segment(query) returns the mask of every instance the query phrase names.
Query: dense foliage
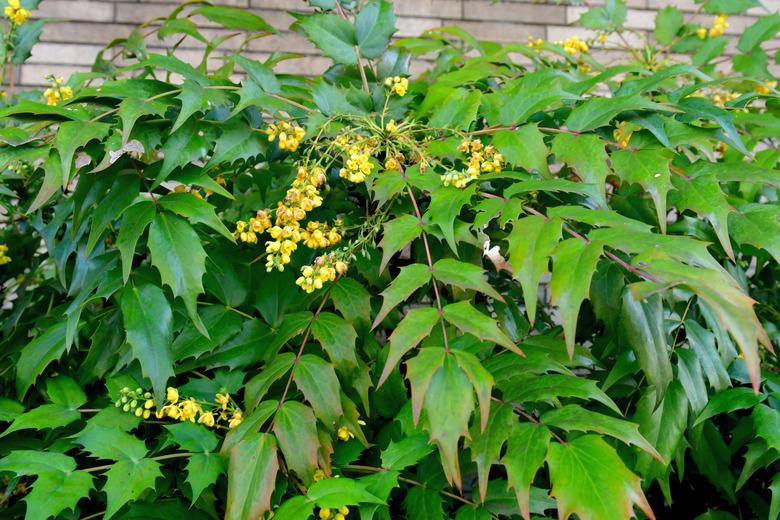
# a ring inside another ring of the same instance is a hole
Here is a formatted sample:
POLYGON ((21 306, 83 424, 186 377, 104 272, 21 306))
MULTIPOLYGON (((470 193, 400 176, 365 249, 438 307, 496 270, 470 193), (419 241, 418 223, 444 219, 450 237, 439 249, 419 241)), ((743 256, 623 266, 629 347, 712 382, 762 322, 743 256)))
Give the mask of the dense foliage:
POLYGON ((451 26, 390 44, 396 21, 389 1, 309 0, 315 11, 298 15, 294 26, 335 62, 321 78, 276 74, 273 67, 294 55, 279 53, 260 63, 242 53, 249 41, 276 32, 262 18, 245 10, 192 1, 108 47, 90 73, 53 81, 50 90, 9 96, 0 112, 2 337, 0 472, 4 477, 0 506, 2 518, 88 518, 367 519, 614 518, 777 518, 780 511, 780 381, 777 374, 780 238, 780 97, 768 68, 780 14, 764 15, 741 34, 733 57, 724 55, 728 16, 755 6, 755 0, 702 2, 712 25, 694 25, 674 6, 659 11, 654 35, 643 47, 627 47, 640 36, 623 29, 625 2, 610 0, 582 16, 583 34, 560 43, 539 40, 503 45, 478 40, 451 26), (203 61, 193 67, 175 56, 184 40, 203 43, 203 61), (627 62, 606 67, 593 57, 593 49, 621 51, 627 62), (176 42, 165 55, 149 52, 144 39, 157 37, 176 42), (229 30, 210 38, 192 22, 196 16, 229 30), (427 72, 409 79, 410 59, 429 59, 427 72))

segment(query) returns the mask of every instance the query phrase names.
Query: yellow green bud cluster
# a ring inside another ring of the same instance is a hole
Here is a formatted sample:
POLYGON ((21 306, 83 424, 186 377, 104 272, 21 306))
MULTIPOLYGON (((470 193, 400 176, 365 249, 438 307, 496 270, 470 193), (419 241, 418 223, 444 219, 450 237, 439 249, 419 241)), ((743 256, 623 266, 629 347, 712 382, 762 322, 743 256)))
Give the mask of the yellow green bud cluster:
POLYGON ((346 506, 342 506, 337 509, 321 508, 318 513, 318 518, 321 520, 345 520, 345 517, 349 514, 349 510, 346 506))
POLYGON ((8 263, 11 262, 11 258, 7 254, 8 250, 8 246, 5 244, 0 244, 0 265, 3 265, 8 263))
POLYGON ((575 35, 567 39, 562 42, 556 42, 556 44, 561 45, 566 53, 573 56, 579 53, 584 53, 588 52, 589 48, 588 44, 575 35))
POLYGON ((390 88, 390 95, 395 94, 402 98, 406 94, 408 89, 409 83, 408 79, 400 76, 396 76, 394 77, 390 77, 385 80, 385 85, 390 88))
MULTIPOLYGON (((172 189, 176 193, 188 193, 202 200, 204 199, 204 195, 200 193, 200 191, 192 186, 188 185, 178 184, 172 189)), ((211 190, 204 189, 204 191, 207 196, 211 194, 211 190)))
POLYGON ((305 135, 305 131, 303 128, 286 121, 279 121, 269 125, 265 132, 268 137, 268 142, 273 142, 278 140, 278 147, 282 150, 293 152, 296 151, 305 135))
POLYGON ((250 218, 248 222, 240 220, 236 222, 236 229, 233 234, 235 239, 245 243, 257 243, 257 236, 272 226, 268 209, 264 210, 258 210, 256 216, 250 218))
POLYGON ((346 151, 347 157, 343 168, 340 169, 339 176, 346 179, 351 182, 356 183, 360 183, 364 181, 367 175, 370 175, 375 165, 371 162, 371 148, 357 143, 348 147, 346 151))
POLYGON ((540 38, 536 38, 533 36, 529 35, 528 40, 527 47, 535 50, 535 52, 539 53, 541 49, 540 49, 543 44, 544 44, 544 40, 540 38))
POLYGON ((310 293, 320 289, 328 282, 334 281, 337 275, 342 275, 346 273, 348 268, 346 263, 342 260, 338 258, 332 253, 330 254, 317 257, 312 265, 306 265, 301 268, 301 275, 296 281, 296 285, 300 286, 305 292, 310 293))
POLYGON ((484 145, 480 140, 464 140, 458 147, 459 151, 469 155, 466 165, 466 171, 451 171, 444 174, 440 177, 445 186, 453 186, 459 188, 464 188, 470 182, 474 180, 482 173, 500 172, 504 163, 504 158, 493 145, 484 145))
POLYGON ((706 39, 708 36, 712 38, 723 35, 729 26, 726 15, 720 14, 714 21, 711 27, 700 26, 696 32, 700 39, 706 39))
POLYGON ((120 396, 115 403, 116 408, 121 408, 124 412, 131 413, 137 417, 145 419, 149 419, 155 404, 152 398, 152 394, 140 388, 133 390, 127 387, 120 389, 120 396))
POLYGON ((55 78, 52 74, 46 74, 45 79, 50 82, 51 86, 44 91, 44 96, 46 99, 48 105, 52 106, 56 105, 59 101, 67 100, 73 96, 73 92, 71 87, 63 84, 65 80, 64 77, 55 78))
POLYGON ((30 11, 20 5, 20 0, 8 0, 8 5, 4 8, 4 13, 7 19, 16 26, 22 25, 31 15, 30 11))

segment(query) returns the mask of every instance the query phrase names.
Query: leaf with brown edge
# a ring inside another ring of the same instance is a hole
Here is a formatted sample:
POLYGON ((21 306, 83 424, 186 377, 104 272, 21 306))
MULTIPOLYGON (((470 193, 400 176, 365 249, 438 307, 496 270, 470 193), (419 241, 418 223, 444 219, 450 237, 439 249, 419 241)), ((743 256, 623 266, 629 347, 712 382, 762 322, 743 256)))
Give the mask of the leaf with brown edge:
POLYGON ((614 449, 599 436, 588 434, 577 438, 565 444, 555 442, 550 444, 546 459, 549 469, 552 486, 552 494, 557 500, 559 518, 568 518, 575 513, 580 520, 627 520, 634 517, 634 506, 638 506, 650 519, 654 520, 655 516, 640 486, 640 479, 627 468, 614 449))
POLYGON ((461 438, 468 435, 468 422, 474 408, 473 394, 471 384, 465 372, 457 365, 452 355, 446 355, 441 366, 432 376, 425 392, 423 405, 427 419, 426 423, 430 438, 438 446, 443 469, 448 482, 461 489, 462 485, 458 457, 458 445, 461 438))
POLYGON ((407 299, 416 291, 431 280, 431 274, 429 268, 423 264, 411 264, 400 269, 399 273, 385 290, 380 294, 383 298, 383 303, 372 325, 372 329, 376 328, 392 309, 407 299))
POLYGON ((286 401, 277 411, 274 419, 273 430, 276 436, 288 467, 293 471, 306 483, 312 482, 314 472, 318 465, 318 451, 320 444, 317 433, 315 416, 311 408, 295 401, 286 401))
POLYGON ((377 388, 381 387, 404 354, 412 349, 430 334, 431 330, 439 318, 437 309, 430 307, 419 307, 410 310, 392 332, 389 339, 389 349, 384 368, 377 384, 377 388))
POLYGON ((494 379, 488 370, 484 368, 478 358, 472 353, 457 349, 452 351, 458 365, 466 374, 473 387, 478 399, 480 411, 480 422, 481 430, 484 431, 487 425, 489 415, 491 398, 491 392, 494 385, 494 379))
POLYGON ((526 422, 513 424, 509 436, 506 453, 501 461, 507 471, 508 486, 514 489, 522 517, 527 520, 531 517, 529 506, 531 485, 537 472, 544 464, 551 438, 551 433, 546 426, 526 422))
POLYGON ((256 433, 246 438, 231 449, 228 470, 228 487, 225 520, 242 520, 248 518, 262 518, 265 513, 271 509, 271 495, 274 489, 276 476, 278 471, 277 446, 275 438, 270 434, 256 433))
POLYGON ((445 350, 440 347, 427 347, 429 348, 420 349, 415 357, 406 362, 406 377, 409 381, 411 388, 412 414, 414 423, 417 425, 423 405, 424 399, 434 373, 444 364, 445 350))
POLYGON ((311 405, 316 415, 326 426, 331 427, 344 414, 339 397, 340 391, 340 384, 332 365, 316 355, 310 354, 303 354, 293 369, 293 380, 306 399, 311 405))
POLYGON ((499 461, 501 450, 509 434, 511 425, 515 422, 511 406, 494 402, 488 418, 487 426, 483 429, 474 425, 471 429, 471 439, 468 443, 472 459, 477 467, 478 480, 480 499, 484 502, 487 492, 491 466, 499 461))

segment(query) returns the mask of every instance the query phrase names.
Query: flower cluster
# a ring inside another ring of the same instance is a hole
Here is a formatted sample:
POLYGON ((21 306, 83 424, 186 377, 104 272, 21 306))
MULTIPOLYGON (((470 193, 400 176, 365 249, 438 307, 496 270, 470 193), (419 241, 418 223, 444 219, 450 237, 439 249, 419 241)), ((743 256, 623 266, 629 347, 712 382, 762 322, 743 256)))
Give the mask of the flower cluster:
POLYGON ((296 281, 296 285, 300 286, 306 293, 311 293, 322 288, 325 282, 334 281, 337 274, 342 275, 347 272, 347 264, 342 260, 338 258, 332 252, 331 254, 318 256, 312 265, 308 265, 301 268, 301 275, 296 281))
POLYGON ((738 98, 742 95, 737 92, 716 92, 711 96, 712 101, 718 106, 722 108, 729 102, 738 98))
POLYGON ((265 131, 268 137, 268 141, 271 142, 278 140, 278 147, 282 150, 286 150, 292 152, 296 151, 299 146, 301 141, 305 135, 305 131, 303 128, 286 121, 279 121, 270 125, 265 131))
POLYGON ((353 438, 354 438, 354 434, 345 426, 341 426, 337 431, 337 436, 339 440, 343 441, 347 441, 353 438))
POLYGON ((626 121, 621 121, 617 126, 613 132, 613 136, 619 147, 624 149, 628 148, 631 137, 633 133, 634 129, 628 125, 626 121))
POLYGON ((11 257, 10 257, 6 254, 8 251, 8 246, 5 244, 0 244, 0 265, 3 265, 8 263, 11 262, 11 257))
POLYGON ((556 42, 556 44, 562 45, 565 52, 572 56, 578 53, 584 53, 588 52, 589 48, 586 42, 582 40, 576 35, 569 38, 562 42, 556 42))
POLYGON ((408 79, 398 76, 396 76, 391 78, 390 77, 385 80, 385 85, 390 88, 390 93, 398 95, 399 97, 403 97, 407 92, 409 83, 408 79))
MULTIPOLYGON (((306 246, 312 249, 320 249, 330 247, 337 244, 341 241, 342 237, 335 227, 330 227, 327 223, 315 221, 309 221, 305 230, 301 230, 301 239, 306 246)), ((333 223, 336 227, 340 225, 340 220, 333 223)))
POLYGON ((604 45, 607 41, 608 35, 607 33, 599 33, 597 37, 596 36, 596 41, 600 44, 604 45))
POLYGON ((453 171, 443 174, 440 178, 445 186, 453 186, 457 188, 463 188, 470 182, 474 180, 482 173, 498 172, 501 171, 504 161, 503 155, 492 145, 485 146, 480 140, 464 140, 458 147, 459 151, 470 155, 467 164, 467 168, 464 172, 453 171))
MULTIPOLYGON (((188 193, 200 199, 204 198, 203 194, 192 186, 188 186, 183 184, 179 184, 174 187, 173 191, 176 193, 188 193)), ((206 195, 210 195, 212 193, 210 190, 204 189, 206 195)))
POLYGON ((353 183, 360 183, 364 181, 367 175, 371 174, 375 165, 371 161, 371 155, 376 145, 376 140, 372 138, 367 139, 360 135, 355 136, 351 142, 347 136, 343 135, 335 140, 335 145, 346 153, 346 159, 344 162, 344 167, 340 169, 339 176, 353 183))
POLYGON ((540 51, 540 47, 544 44, 544 40, 540 38, 536 38, 533 36, 529 35, 528 40, 527 47, 535 50, 535 52, 539 53, 540 51))
POLYGON ((22 25, 31 15, 30 11, 20 5, 20 0, 8 0, 8 6, 5 7, 4 11, 6 18, 16 26, 22 25))
POLYGON ((121 397, 115 402, 115 406, 144 419, 149 419, 153 412, 156 419, 169 418, 176 420, 196 422, 207 427, 216 427, 220 422, 227 423, 228 428, 235 428, 243 422, 243 413, 235 404, 228 393, 216 393, 214 403, 196 400, 192 398, 181 399, 178 390, 172 387, 168 387, 166 392, 165 405, 157 411, 151 393, 140 388, 132 390, 126 387, 120 390, 121 397))
POLYGON ((779 83, 775 80, 771 80, 773 81, 768 81, 764 84, 760 84, 755 87, 754 91, 759 94, 769 94, 771 91, 771 89, 775 89, 779 83))
POLYGON ((696 32, 700 39, 704 39, 708 36, 712 38, 723 35, 729 26, 726 15, 720 14, 714 21, 710 28, 703 26, 699 27, 696 32))
POLYGON ((232 234, 236 240, 247 243, 257 243, 257 236, 271 227, 271 223, 269 210, 258 210, 256 216, 250 218, 248 222, 240 220, 236 222, 236 231, 232 234))
POLYGON ((345 506, 341 506, 335 513, 329 508, 320 508, 318 515, 319 519, 323 520, 327 520, 331 519, 336 520, 345 520, 345 517, 349 514, 349 509, 345 506))
POLYGON ((66 85, 62 86, 65 81, 63 77, 56 78, 51 74, 46 74, 45 79, 51 83, 51 86, 44 91, 44 96, 47 100, 47 104, 51 106, 55 105, 60 101, 67 100, 73 96, 73 92, 71 87, 66 85))

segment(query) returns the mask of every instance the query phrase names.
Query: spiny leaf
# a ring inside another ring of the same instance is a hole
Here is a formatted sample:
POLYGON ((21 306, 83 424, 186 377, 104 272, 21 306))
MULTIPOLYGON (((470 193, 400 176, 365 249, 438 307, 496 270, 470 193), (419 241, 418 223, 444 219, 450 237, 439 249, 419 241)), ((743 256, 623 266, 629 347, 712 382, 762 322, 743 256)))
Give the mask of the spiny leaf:
POLYGON ((465 290, 469 289, 481 292, 499 301, 504 302, 503 297, 492 288, 485 279, 485 271, 481 268, 471 263, 464 262, 456 259, 440 259, 433 266, 433 277, 446 284, 453 285, 465 290))
POLYGON ((235 241, 232 234, 217 216, 215 212, 215 207, 208 202, 189 193, 171 193, 159 198, 159 202, 160 206, 170 211, 188 219, 193 224, 203 224, 207 226, 232 242, 235 241))
POLYGON ((105 474, 107 481, 102 490, 107 494, 107 509, 105 515, 106 519, 110 518, 124 505, 129 501, 138 499, 145 490, 154 488, 156 479, 163 476, 160 470, 160 464, 152 459, 144 458, 134 463, 128 460, 122 460, 115 463, 105 474))
POLYGON ((311 328, 312 335, 322 346, 333 363, 341 369, 347 371, 358 366, 358 362, 355 350, 357 335, 354 328, 342 318, 332 313, 322 311, 312 323, 311 328))
POLYGON ((294 401, 286 401, 277 411, 274 420, 273 432, 276 436, 288 467, 292 470, 306 483, 311 482, 314 471, 317 466, 317 453, 320 446, 317 433, 315 416, 310 407, 294 401))
POLYGON ((543 139, 543 135, 536 124, 528 124, 513 130, 498 131, 494 136, 493 144, 503 155, 510 164, 522 167, 531 172, 537 171, 544 177, 550 176, 547 160, 549 152, 543 139))
POLYGON ((418 307, 410 310, 396 327, 388 339, 389 347, 387 358, 383 371, 377 383, 377 387, 381 387, 403 356, 425 338, 429 336, 432 329, 439 319, 438 310, 432 307, 418 307))
POLYGON ((545 374, 521 381, 505 391, 505 399, 520 402, 537 401, 551 402, 555 399, 566 397, 570 397, 582 399, 592 399, 601 403, 619 414, 620 410, 613 400, 597 386, 596 382, 585 378, 571 375, 545 374))
POLYGON ((381 294, 383 298, 383 303, 372 325, 372 330, 376 327, 392 309, 407 299, 417 290, 430 281, 431 275, 428 266, 421 264, 412 264, 401 268, 397 276, 395 276, 390 284, 381 294))
POLYGON ((306 16, 300 16, 297 23, 303 30, 313 44, 334 61, 346 65, 357 65, 357 58, 356 47, 358 43, 355 26, 347 20, 342 19, 334 14, 318 13, 306 16))
POLYGON ((460 368, 464 371, 472 385, 476 394, 480 409, 480 419, 481 430, 484 431, 487 426, 489 416, 492 388, 494 384, 494 379, 490 372, 484 368, 479 360, 475 355, 463 350, 452 350, 456 362, 460 368))
POLYGON ((543 466, 552 435, 546 426, 527 423, 514 423, 509 432, 509 438, 506 452, 501 461, 507 472, 508 485, 514 489, 522 517, 527 520, 530 518, 530 489, 537 471, 543 466))
POLYGON ((445 359, 445 350, 440 347, 427 347, 429 348, 420 349, 415 357, 406 362, 406 375, 411 387, 412 415, 413 422, 417 425, 431 379, 434 375, 443 364, 445 359))
POLYGON ((552 293, 552 302, 560 309, 568 353, 573 357, 578 316, 581 304, 589 295, 590 283, 601 255, 603 246, 599 243, 587 243, 578 239, 573 238, 562 241, 555 250, 553 254, 553 272, 550 284, 552 293))
POLYGON ((390 41, 391 36, 396 32, 396 18, 393 12, 393 4, 385 0, 371 0, 362 6, 355 19, 356 40, 362 57, 371 59, 379 57, 386 49, 390 41))
POLYGON ((270 434, 255 433, 238 444, 231 449, 228 470, 228 488, 225 518, 231 520, 242 520, 248 518, 262 518, 265 513, 271 509, 271 495, 274 489, 278 467, 276 439, 270 434))
POLYGON ((422 227, 417 218, 411 215, 404 215, 383 224, 383 237, 379 244, 383 252, 379 270, 381 274, 392 256, 408 244, 420 236, 422 232, 422 227))
POLYGON ((61 161, 62 188, 65 189, 70 182, 71 178, 71 170, 75 153, 79 148, 84 146, 94 139, 102 139, 109 133, 110 125, 103 123, 87 123, 72 121, 60 123, 52 146, 57 150, 61 161))
POLYGON ((477 464, 480 498, 484 503, 487 492, 491 466, 499 461, 501 450, 509 434, 510 428, 514 422, 513 409, 507 405, 497 405, 495 403, 489 417, 485 428, 473 426, 468 444, 471 452, 472 460, 477 464))
POLYGON ((495 320, 485 315, 472 306, 468 301, 463 301, 447 305, 443 309, 443 318, 464 332, 473 335, 480 339, 498 344, 522 356, 522 352, 505 333, 500 330, 495 320))
POLYGON ((316 416, 325 424, 330 427, 344 414, 339 398, 340 390, 340 385, 332 365, 328 364, 320 357, 310 354, 305 354, 299 358, 294 370, 294 381, 314 410, 316 416))
POLYGON ((36 379, 52 361, 59 359, 65 350, 65 339, 67 323, 61 322, 43 332, 24 347, 16 364, 16 388, 19 399, 23 398, 30 386, 34 383, 36 379))
POLYGON ((672 187, 669 166, 672 153, 665 149, 644 149, 642 150, 617 150, 612 153, 611 158, 615 170, 624 181, 639 184, 649 193, 655 204, 658 221, 662 233, 666 233, 666 199, 667 193, 672 187))
POLYGON ((557 135, 552 142, 552 150, 558 160, 562 161, 569 165, 584 182, 596 185, 599 195, 599 202, 601 206, 606 206, 605 184, 607 177, 610 173, 604 141, 596 134, 574 135, 562 133, 557 135))
POLYGON ((731 209, 716 177, 711 174, 706 174, 687 179, 676 177, 672 179, 672 183, 676 189, 672 194, 672 203, 679 211, 690 210, 696 212, 699 216, 707 219, 713 227, 717 236, 727 255, 734 261, 734 255, 729 237, 728 222, 728 216, 731 209))
POLYGON ((152 222, 156 211, 154 203, 149 200, 142 200, 126 209, 123 215, 117 238, 117 247, 120 252, 122 267, 123 280, 126 284, 130 274, 136 246, 138 241, 148 225, 152 222))

